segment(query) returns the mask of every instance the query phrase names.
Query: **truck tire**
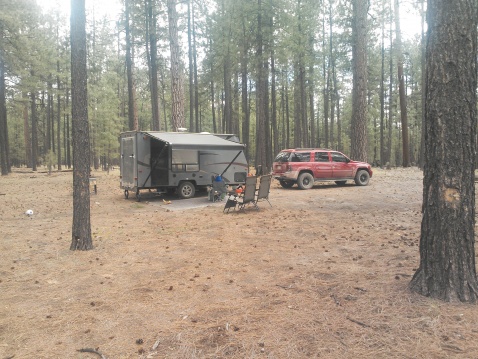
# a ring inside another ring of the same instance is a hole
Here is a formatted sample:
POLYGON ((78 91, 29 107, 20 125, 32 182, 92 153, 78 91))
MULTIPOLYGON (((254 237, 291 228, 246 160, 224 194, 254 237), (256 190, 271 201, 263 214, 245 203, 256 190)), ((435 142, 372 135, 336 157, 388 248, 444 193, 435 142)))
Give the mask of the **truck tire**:
POLYGON ((179 184, 177 191, 180 198, 186 199, 194 197, 195 193, 195 188, 194 184, 188 181, 184 181, 179 184))
POLYGON ((280 185, 284 188, 291 188, 294 184, 294 182, 293 181, 279 180, 280 185))
POLYGON ((314 180, 313 176, 309 173, 307 172, 303 172, 305 173, 300 174, 298 178, 297 183, 299 188, 304 190, 312 188, 314 184, 314 180))
POLYGON ((356 174, 354 181, 355 181, 356 185, 360 186, 364 186, 368 185, 370 177, 368 171, 364 170, 359 170, 356 174))

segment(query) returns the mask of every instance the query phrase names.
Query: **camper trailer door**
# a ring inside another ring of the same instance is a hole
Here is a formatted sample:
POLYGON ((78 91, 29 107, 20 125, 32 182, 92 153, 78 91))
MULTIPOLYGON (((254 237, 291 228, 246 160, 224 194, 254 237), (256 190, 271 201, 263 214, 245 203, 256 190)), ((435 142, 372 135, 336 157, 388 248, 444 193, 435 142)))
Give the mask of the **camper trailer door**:
POLYGON ((126 137, 121 139, 121 186, 125 188, 135 188, 135 181, 134 183, 136 161, 135 160, 135 137, 126 137))

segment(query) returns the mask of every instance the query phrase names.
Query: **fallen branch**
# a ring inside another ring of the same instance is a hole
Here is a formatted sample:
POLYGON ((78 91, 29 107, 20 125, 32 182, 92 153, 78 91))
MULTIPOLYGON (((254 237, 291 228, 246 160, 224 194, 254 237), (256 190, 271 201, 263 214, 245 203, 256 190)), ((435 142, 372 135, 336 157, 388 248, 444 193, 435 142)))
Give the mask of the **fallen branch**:
POLYGON ((334 301, 336 305, 341 306, 341 304, 337 298, 333 293, 332 295, 329 296, 334 300, 334 301))
POLYGON ((357 324, 363 327, 367 327, 370 328, 370 326, 364 323, 354 319, 347 316, 346 318, 352 322, 357 324))
POLYGON ((154 344, 153 343, 152 350, 156 350, 160 343, 160 339, 158 339, 154 344))
POLYGON ((106 359, 106 358, 103 354, 96 350, 91 348, 83 348, 76 351, 81 352, 86 352, 96 354, 100 356, 101 358, 102 359, 106 359))
POLYGON ((355 289, 362 292, 367 292, 367 289, 366 289, 359 287, 354 287, 354 289, 355 289))
POLYGON ((396 275, 404 277, 412 277, 412 275, 403 273, 397 273, 396 275))

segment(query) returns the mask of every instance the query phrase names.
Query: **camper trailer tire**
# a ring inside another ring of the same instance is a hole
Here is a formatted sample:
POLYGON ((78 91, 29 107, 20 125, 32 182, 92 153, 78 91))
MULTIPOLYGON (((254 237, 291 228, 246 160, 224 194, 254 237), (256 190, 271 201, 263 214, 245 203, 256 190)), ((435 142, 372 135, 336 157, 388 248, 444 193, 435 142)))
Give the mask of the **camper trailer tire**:
POLYGON ((128 199, 129 195, 129 191, 126 189, 125 191, 124 189, 124 193, 125 199, 128 199))
POLYGON ((188 181, 184 181, 179 184, 178 189, 178 194, 180 198, 186 199, 194 197, 195 193, 195 188, 194 184, 188 181))

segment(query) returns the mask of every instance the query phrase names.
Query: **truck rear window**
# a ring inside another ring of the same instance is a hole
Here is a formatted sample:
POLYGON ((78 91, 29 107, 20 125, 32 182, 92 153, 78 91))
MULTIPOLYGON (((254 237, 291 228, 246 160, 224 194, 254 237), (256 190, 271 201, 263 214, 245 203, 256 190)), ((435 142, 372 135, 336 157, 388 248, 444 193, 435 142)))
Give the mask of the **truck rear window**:
POLYGON ((289 162, 310 162, 310 152, 304 152, 306 153, 300 152, 294 152, 296 153, 292 153, 290 157, 289 162))
POLYGON ((274 161, 275 162, 289 162, 289 158, 291 153, 289 152, 280 152, 276 157, 274 161))

